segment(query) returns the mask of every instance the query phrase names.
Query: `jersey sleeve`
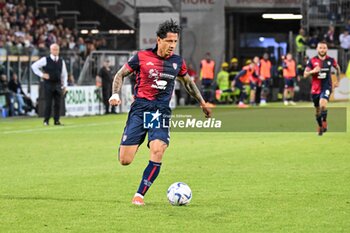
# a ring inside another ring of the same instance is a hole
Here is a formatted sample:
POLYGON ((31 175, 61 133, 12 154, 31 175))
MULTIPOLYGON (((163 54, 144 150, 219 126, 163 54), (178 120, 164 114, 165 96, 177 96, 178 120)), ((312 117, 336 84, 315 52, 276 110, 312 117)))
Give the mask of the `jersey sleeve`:
POLYGON ((184 59, 183 58, 182 63, 180 70, 178 74, 178 76, 184 76, 188 73, 187 66, 184 59))
POLYGON ((128 62, 127 61, 126 66, 131 72, 139 70, 140 63, 138 53, 136 54, 130 58, 128 62))
POLYGON ((310 58, 307 62, 305 69, 308 70, 312 70, 314 68, 312 62, 312 61, 310 58))

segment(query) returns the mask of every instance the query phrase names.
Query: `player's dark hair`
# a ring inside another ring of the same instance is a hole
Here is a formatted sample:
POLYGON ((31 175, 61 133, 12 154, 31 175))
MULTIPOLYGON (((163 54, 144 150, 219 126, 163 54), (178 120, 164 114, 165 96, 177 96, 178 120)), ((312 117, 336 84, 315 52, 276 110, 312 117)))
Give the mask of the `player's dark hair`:
POLYGON ((172 19, 170 19, 160 24, 158 29, 156 33, 158 37, 162 38, 163 40, 166 37, 168 32, 173 33, 180 34, 181 27, 177 24, 177 22, 172 19))
POLYGON ((317 44, 317 45, 320 44, 324 44, 328 46, 328 45, 327 41, 323 40, 321 42, 320 40, 317 44))

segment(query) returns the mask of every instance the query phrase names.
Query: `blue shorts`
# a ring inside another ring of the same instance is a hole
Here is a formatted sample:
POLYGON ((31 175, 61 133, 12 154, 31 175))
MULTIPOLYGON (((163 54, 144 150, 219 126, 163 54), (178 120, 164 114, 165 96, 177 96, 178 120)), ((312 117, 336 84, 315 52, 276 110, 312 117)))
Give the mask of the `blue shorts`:
POLYGON ((206 89, 211 88, 213 83, 213 80, 211 79, 207 79, 203 78, 202 81, 202 87, 206 89))
POLYGON ((284 78, 285 84, 285 88, 294 88, 294 78, 289 79, 291 78, 284 78))
POLYGON ((269 88, 271 85, 271 80, 273 79, 269 78, 262 81, 262 88, 269 88))
POLYGON ((319 101, 320 103, 320 99, 327 99, 325 100, 329 101, 329 98, 331 94, 332 90, 328 89, 327 90, 323 90, 320 94, 312 94, 312 99, 315 107, 319 107, 320 106, 319 101))
POLYGON ((257 88, 257 83, 250 82, 250 89, 252 90, 256 90, 257 88))
POLYGON ((171 110, 168 103, 161 102, 155 101, 151 101, 144 99, 137 99, 132 103, 131 107, 121 141, 121 145, 140 145, 144 142, 147 132, 148 134, 148 145, 149 147, 149 142, 158 139, 164 142, 169 146, 170 136, 170 126, 171 110))

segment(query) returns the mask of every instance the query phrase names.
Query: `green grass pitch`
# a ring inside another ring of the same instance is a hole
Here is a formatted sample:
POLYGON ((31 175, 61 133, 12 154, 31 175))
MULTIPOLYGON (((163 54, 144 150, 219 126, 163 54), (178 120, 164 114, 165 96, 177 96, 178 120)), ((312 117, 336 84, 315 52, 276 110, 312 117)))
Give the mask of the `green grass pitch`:
MULTIPOLYGON (((63 118, 64 127, 42 126, 42 119, 36 118, 19 119, 15 118, 0 119, 0 232, 59 232, 128 232, 241 232, 289 232, 324 233, 350 232, 350 135, 349 131, 350 111, 348 107, 348 128, 346 133, 337 133, 327 132, 322 138, 313 133, 172 133, 171 144, 165 155, 161 172, 145 198, 146 207, 131 206, 131 199, 138 186, 143 170, 149 160, 149 152, 144 143, 140 149, 133 163, 125 167, 119 165, 116 158, 118 145, 127 114, 74 118, 63 118), (189 206, 181 207, 173 207, 167 202, 166 191, 169 185, 177 181, 183 181, 192 188, 193 198, 189 206)), ((337 103, 332 106, 347 106, 337 103)))

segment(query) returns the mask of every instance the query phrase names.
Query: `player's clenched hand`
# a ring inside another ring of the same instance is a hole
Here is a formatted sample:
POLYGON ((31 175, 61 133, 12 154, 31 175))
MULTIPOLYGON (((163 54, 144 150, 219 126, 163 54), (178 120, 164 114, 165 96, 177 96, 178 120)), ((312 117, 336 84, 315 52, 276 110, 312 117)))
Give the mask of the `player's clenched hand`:
POLYGON ((313 70, 313 73, 317 73, 321 70, 320 66, 317 65, 313 70))
POLYGON ((112 106, 119 105, 121 102, 119 95, 120 94, 114 94, 109 98, 109 102, 112 106))
POLYGON ((212 111, 208 104, 206 103, 204 103, 199 106, 201 107, 203 112, 204 112, 206 118, 211 118, 212 111))

